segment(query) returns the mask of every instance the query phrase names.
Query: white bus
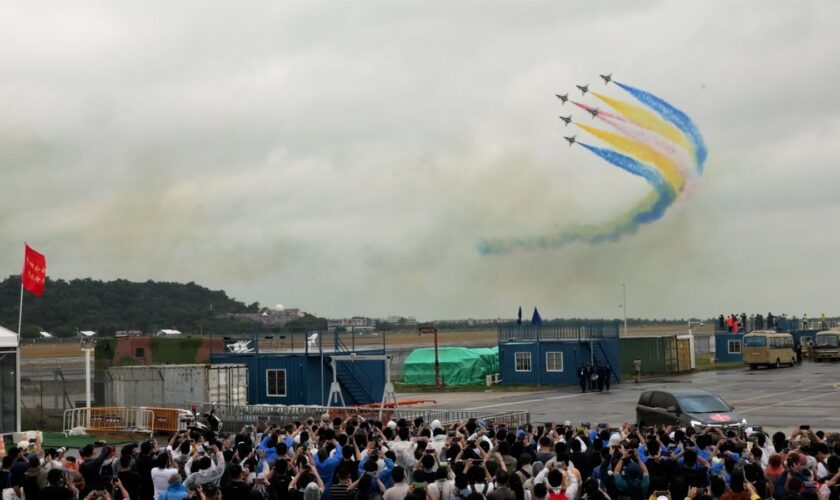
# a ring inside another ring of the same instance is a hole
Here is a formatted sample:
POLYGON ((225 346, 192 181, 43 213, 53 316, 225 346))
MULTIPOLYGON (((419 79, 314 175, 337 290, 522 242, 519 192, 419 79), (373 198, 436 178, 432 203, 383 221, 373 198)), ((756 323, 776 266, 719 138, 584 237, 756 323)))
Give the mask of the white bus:
POLYGON ((796 355, 793 338, 790 334, 771 331, 755 331, 743 336, 743 342, 742 357, 745 364, 749 365, 750 369, 756 369, 759 365, 779 367, 783 365, 794 366, 796 362, 796 355))

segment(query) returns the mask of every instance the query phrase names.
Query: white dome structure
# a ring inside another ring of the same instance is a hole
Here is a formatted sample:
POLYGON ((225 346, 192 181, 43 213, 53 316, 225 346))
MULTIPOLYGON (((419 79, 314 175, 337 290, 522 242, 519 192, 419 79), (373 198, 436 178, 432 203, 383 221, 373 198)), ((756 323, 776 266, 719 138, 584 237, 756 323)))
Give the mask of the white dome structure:
POLYGON ((274 310, 280 312, 286 311, 285 310, 285 306, 282 304, 278 304, 274 306, 274 310))

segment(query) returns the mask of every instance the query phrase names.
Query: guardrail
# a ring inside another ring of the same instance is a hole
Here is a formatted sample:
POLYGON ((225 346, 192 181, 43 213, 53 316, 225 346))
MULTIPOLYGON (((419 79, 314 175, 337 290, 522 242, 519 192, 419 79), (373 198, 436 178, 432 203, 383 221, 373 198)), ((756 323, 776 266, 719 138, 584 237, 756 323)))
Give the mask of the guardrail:
POLYGON ((145 408, 131 407, 96 407, 92 408, 77 408, 65 410, 63 418, 63 432, 68 435, 72 429, 81 427, 89 431, 147 432, 153 432, 155 420, 154 411, 145 408))

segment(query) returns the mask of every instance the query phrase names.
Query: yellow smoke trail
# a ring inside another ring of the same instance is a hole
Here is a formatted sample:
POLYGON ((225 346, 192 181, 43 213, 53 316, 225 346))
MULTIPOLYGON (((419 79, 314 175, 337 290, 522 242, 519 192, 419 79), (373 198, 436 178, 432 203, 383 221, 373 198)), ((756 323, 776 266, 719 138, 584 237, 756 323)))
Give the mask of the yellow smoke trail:
POLYGON ((630 104, 623 101, 606 96, 597 92, 590 92, 597 98, 611 107, 616 111, 622 115, 629 121, 639 126, 655 132, 659 134, 684 148, 694 157, 695 155, 695 149, 686 136, 676 127, 647 109, 630 104))
POLYGON ((648 145, 641 144, 621 135, 601 129, 577 123, 578 127, 594 136, 611 145, 617 150, 627 154, 640 162, 654 165, 660 172, 667 183, 673 188, 675 193, 679 193, 685 183, 685 179, 676 163, 670 158, 648 145))

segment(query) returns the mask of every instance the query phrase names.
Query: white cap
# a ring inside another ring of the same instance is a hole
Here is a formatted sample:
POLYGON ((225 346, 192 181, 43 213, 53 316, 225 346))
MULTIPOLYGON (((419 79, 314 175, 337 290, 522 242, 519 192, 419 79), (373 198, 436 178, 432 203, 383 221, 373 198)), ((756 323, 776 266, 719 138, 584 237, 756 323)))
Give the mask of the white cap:
POLYGON ((613 433, 610 437, 608 442, 608 446, 612 447, 614 446, 618 446, 622 443, 622 439, 621 435, 617 433, 613 433))
POLYGON ((571 426, 571 422, 570 420, 566 420, 564 423, 564 426, 571 426))
POLYGON ((437 429, 441 427, 441 422, 437 419, 436 419, 431 422, 430 427, 432 430, 437 429))
POLYGON ((392 429, 396 427, 397 425, 398 424, 394 421, 392 420, 387 423, 387 427, 392 429))

